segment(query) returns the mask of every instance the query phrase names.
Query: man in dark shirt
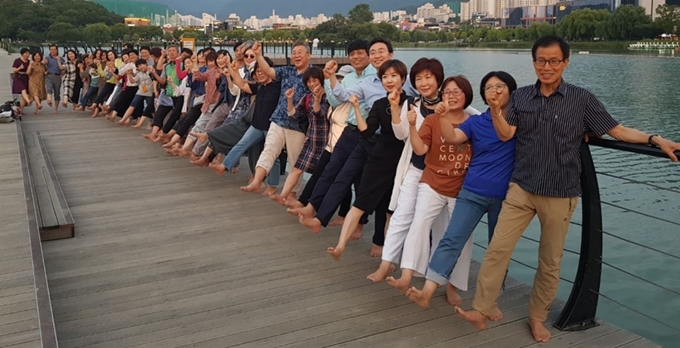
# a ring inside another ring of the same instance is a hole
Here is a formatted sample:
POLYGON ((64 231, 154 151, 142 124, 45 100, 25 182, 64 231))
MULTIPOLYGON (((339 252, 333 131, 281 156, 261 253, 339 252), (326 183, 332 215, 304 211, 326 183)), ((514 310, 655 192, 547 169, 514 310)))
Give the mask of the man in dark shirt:
POLYGON ((618 124, 593 94, 586 90, 562 81, 562 74, 569 64, 569 45, 557 36, 547 36, 536 41, 532 50, 533 63, 538 80, 535 84, 518 89, 513 94, 506 110, 502 109, 498 100, 488 100, 495 128, 500 139, 506 141, 517 136, 515 168, 494 235, 486 253, 478 276, 476 292, 471 311, 456 310, 461 317, 480 329, 484 329, 488 320, 498 320, 503 317, 496 303, 513 250, 517 242, 535 215, 539 217, 541 228, 538 269, 535 277, 529 305, 529 324, 534 340, 546 343, 552 336, 544 325, 551 304, 555 297, 559 283, 560 265, 569 224, 580 194, 580 176, 581 168, 579 150, 585 131, 600 136, 607 134, 621 141, 654 145, 664 151, 673 161, 677 161, 674 151, 680 150, 680 144, 618 124))

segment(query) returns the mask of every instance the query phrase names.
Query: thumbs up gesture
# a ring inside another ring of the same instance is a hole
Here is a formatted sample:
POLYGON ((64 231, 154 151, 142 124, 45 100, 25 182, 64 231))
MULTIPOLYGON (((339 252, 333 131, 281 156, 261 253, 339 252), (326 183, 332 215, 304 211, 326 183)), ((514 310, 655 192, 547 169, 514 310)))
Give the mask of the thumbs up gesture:
POLYGON ((417 115, 415 107, 415 105, 412 105, 411 104, 410 109, 407 113, 407 119, 409 123, 409 124, 414 126, 416 125, 417 115))

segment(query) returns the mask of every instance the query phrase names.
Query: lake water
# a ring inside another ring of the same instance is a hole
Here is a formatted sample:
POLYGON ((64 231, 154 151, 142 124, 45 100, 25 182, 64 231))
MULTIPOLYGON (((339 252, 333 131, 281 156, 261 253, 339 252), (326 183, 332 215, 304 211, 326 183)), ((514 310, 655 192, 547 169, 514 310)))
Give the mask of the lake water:
MULTIPOLYGON (((632 210, 671 221, 666 222, 603 204, 603 228, 607 232, 680 257, 680 165, 666 160, 594 147, 593 154, 597 171, 622 178, 599 175, 601 200, 632 210), (667 190, 629 182, 627 179, 653 184, 667 190)), ((564 75, 566 81, 586 88, 593 92, 620 123, 653 134, 660 134, 669 139, 680 140, 680 59, 666 59, 673 56, 654 53, 628 55, 572 55, 570 64, 564 75)), ((650 251, 605 235, 603 261, 667 288, 672 291, 662 290, 603 264, 601 293, 611 298, 677 329, 680 325, 677 317, 680 307, 680 263, 677 259, 650 251)), ((415 50, 398 50, 394 56, 410 66, 419 58, 425 56, 439 59, 443 63, 447 75, 464 74, 477 90, 482 77, 491 70, 502 70, 512 74, 520 86, 534 83, 536 79, 529 51, 415 50)), ((601 297, 597 317, 669 347, 679 345, 680 331, 659 324, 601 297)), ((512 258, 529 265, 537 266, 537 243, 522 238, 512 258)), ((562 278, 574 279, 578 263, 578 256, 566 252, 562 264, 562 278)), ((512 261, 509 275, 528 284, 533 282, 534 271, 512 261)), ((572 224, 566 248, 578 252, 580 245, 580 227, 572 224)), ((572 286, 562 280, 559 290, 559 298, 566 301, 572 286)), ((539 223, 535 220, 524 236, 539 239, 539 223)), ((477 243, 485 245, 486 225, 480 225, 475 237, 477 243)), ((472 106, 484 111, 485 106, 477 93, 472 106)), ((484 250, 476 246, 474 258, 481 261, 484 250)), ((581 222, 581 213, 579 209, 574 215, 573 222, 581 222)))

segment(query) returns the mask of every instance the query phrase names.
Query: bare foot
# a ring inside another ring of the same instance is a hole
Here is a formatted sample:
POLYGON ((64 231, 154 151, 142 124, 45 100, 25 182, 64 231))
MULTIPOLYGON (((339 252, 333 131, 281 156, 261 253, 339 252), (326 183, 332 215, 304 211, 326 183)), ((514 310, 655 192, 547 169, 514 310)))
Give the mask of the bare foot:
POLYGON ((447 301, 450 305, 457 306, 461 305, 463 301, 461 297, 458 293, 456 288, 451 284, 447 282, 446 293, 447 301))
POLYGON ((546 329, 543 323, 537 320, 533 319, 528 319, 528 325, 530 326, 532 334, 534 338, 537 342, 548 342, 551 338, 551 334, 548 329, 546 329))
POLYGON ((478 329, 482 330, 486 328, 487 317, 478 311, 476 310, 464 311, 459 307, 455 307, 456 312, 459 317, 468 322, 478 329))
POLYGON ((390 262, 386 261, 382 261, 380 265, 376 271, 368 275, 367 278, 375 283, 379 283, 383 281, 388 275, 391 271, 391 270, 394 266, 390 262))
POLYGON ((296 200, 290 200, 286 199, 285 201, 285 205, 290 209, 296 209, 304 207, 304 206, 300 201, 296 200))
POLYGON ((383 248, 384 247, 373 244, 371 249, 370 254, 369 252, 370 257, 381 257, 382 255, 383 248))
POLYGON ((143 124, 143 122, 141 121, 139 122, 138 122, 134 125, 131 127, 137 129, 141 129, 141 128, 143 124))
POLYGON ((268 197, 273 195, 276 191, 277 187, 268 186, 262 193, 263 196, 268 196, 268 197))
POLYGON ((190 132, 190 136, 191 135, 197 138, 196 142, 199 143, 203 143, 207 141, 208 139, 208 134, 206 133, 190 132))
POLYGON ((53 106, 52 101, 47 101, 47 105, 51 108, 53 106))
POLYGON ((209 165, 209 163, 207 159, 199 158, 200 159, 190 161, 190 163, 196 165, 200 167, 204 167, 209 165))
POLYGON ((177 156, 179 155, 179 149, 177 148, 165 148, 165 151, 168 155, 177 156))
POLYGON ((331 247, 329 247, 327 248, 327 252, 332 256, 334 260, 339 261, 344 251, 344 248, 341 248, 337 246, 335 248, 331 247))
POLYGON ((315 209, 314 208, 310 203, 306 206, 298 209, 295 209, 295 213, 303 216, 306 218, 313 218, 316 213, 315 209))
POLYGON ((396 279, 395 278, 390 276, 386 278, 388 284, 396 289, 402 293, 406 293, 410 285, 410 281, 407 280, 402 278, 396 279))
POLYGON ((321 223, 317 218, 306 218, 301 214, 297 217, 299 217, 299 222, 304 226, 310 229, 313 233, 317 234, 320 233, 321 223))
POLYGON ((231 170, 231 174, 238 174, 240 170, 239 169, 238 167, 233 167, 231 170))
POLYGON ((208 166, 216 173, 221 176, 223 176, 226 171, 226 167, 222 164, 217 165, 213 165, 212 163, 208 166))
POLYGON ((142 134, 142 138, 143 137, 148 140, 153 141, 155 136, 155 135, 151 134, 153 133, 150 133, 146 134, 142 134))
POLYGON ((253 182, 251 182, 246 186, 244 186, 239 189, 244 192, 248 192, 255 193, 260 192, 261 188, 261 185, 258 184, 253 182))
POLYGON ((270 196, 270 198, 271 200, 276 202, 282 205, 285 205, 285 199, 282 195, 278 195, 274 194, 270 196))
POLYGON ((411 288, 407 290, 405 295, 412 301, 422 308, 429 308, 430 304, 430 296, 429 296, 424 292, 420 290, 419 290, 415 287, 411 287, 411 288))
POLYGON ((353 241, 360 240, 363 234, 363 227, 365 227, 361 224, 358 224, 354 231, 350 236, 350 240, 353 241))
POLYGON ((345 218, 341 216, 338 216, 332 220, 329 224, 329 226, 342 226, 344 222, 345 218))

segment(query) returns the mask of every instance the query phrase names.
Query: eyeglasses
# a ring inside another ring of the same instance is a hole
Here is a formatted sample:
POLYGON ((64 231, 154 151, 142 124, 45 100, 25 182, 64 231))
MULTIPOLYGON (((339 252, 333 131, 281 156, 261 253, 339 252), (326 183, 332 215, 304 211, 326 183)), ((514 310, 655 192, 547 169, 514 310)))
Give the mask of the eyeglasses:
POLYGON ((244 55, 244 59, 245 58, 255 59, 257 57, 254 55, 244 55))
POLYGON ((464 92, 460 89, 455 89, 451 90, 444 90, 442 93, 443 96, 459 96, 464 94, 464 92))
POLYGON ((485 89, 484 87, 485 92, 490 92, 495 90, 497 92, 501 92, 505 89, 506 85, 504 84, 496 84, 498 85, 493 85, 485 86, 485 89))
POLYGON ((560 59, 554 58, 548 60, 541 58, 539 58, 534 60, 534 65, 538 67, 544 67, 547 62, 550 66, 555 67, 559 65, 560 63, 564 62, 564 59, 560 59))

